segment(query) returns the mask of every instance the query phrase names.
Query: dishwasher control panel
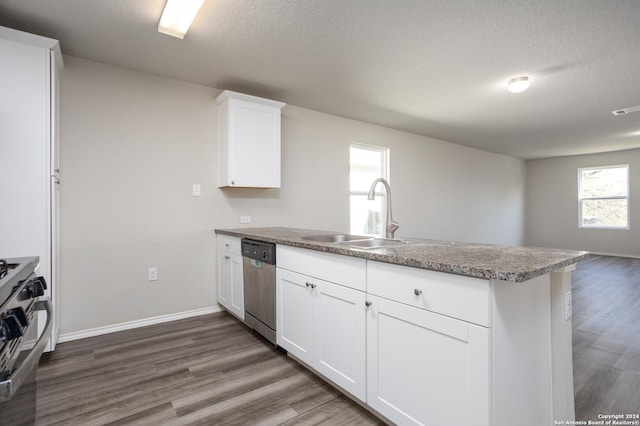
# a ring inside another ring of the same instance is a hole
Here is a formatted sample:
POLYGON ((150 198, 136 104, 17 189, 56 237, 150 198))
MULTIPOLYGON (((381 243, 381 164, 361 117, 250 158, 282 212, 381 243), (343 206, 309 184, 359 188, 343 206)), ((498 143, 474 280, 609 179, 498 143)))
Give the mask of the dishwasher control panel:
POLYGON ((258 260, 262 262, 275 265, 275 244, 262 242, 262 241, 253 240, 246 238, 242 238, 241 242, 242 256, 252 259, 258 260))

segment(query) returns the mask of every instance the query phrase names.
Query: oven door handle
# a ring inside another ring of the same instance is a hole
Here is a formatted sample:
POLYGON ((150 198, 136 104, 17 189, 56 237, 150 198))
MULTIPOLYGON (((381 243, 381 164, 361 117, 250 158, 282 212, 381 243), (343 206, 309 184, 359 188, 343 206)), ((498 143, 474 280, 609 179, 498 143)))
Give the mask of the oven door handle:
POLYGON ((25 380, 34 367, 36 368, 45 347, 49 340, 52 326, 52 314, 50 300, 42 298, 35 302, 34 310, 40 311, 45 310, 47 314, 47 318, 44 330, 31 350, 20 365, 12 371, 10 375, 6 380, 0 381, 0 402, 10 400, 25 380))

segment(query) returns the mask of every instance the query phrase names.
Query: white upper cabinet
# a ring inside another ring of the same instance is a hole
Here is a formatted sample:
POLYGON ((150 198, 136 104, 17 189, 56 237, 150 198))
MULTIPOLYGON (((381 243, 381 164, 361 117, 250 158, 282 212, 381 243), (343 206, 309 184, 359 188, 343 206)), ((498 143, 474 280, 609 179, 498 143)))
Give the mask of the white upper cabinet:
POLYGON ((226 90, 215 99, 218 106, 218 187, 240 187, 279 188, 281 180, 281 109, 286 104, 279 102, 226 90))

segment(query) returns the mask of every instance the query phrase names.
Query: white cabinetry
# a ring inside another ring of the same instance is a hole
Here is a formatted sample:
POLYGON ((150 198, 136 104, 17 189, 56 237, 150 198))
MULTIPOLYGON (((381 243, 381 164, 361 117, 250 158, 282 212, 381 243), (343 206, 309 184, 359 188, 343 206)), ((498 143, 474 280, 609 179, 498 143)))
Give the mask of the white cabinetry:
POLYGON ((216 102, 219 106, 218 123, 218 160, 219 166, 218 187, 244 187, 279 188, 281 179, 281 109, 286 104, 279 102, 234 92, 226 90, 216 98, 216 102))
POLYGON ((276 272, 276 322, 277 344, 285 349, 292 355, 311 367, 313 363, 312 343, 313 331, 313 300, 310 285, 311 277, 277 267, 276 272))
POLYGON ((230 312, 244 321, 244 296, 243 273, 243 262, 241 254, 241 242, 239 238, 222 235, 217 235, 217 260, 218 282, 218 302, 230 312))
POLYGON ((514 418, 518 418, 518 424, 534 426, 552 423, 550 323, 550 276, 546 275, 518 283, 473 278, 371 261, 367 261, 367 301, 371 302, 367 315, 367 404, 396 424, 449 425, 464 424, 502 426, 512 424, 514 418))
POLYGON ((396 424, 435 425, 490 425, 490 343, 489 322, 490 294, 489 281, 451 275, 377 262, 367 262, 369 300, 370 304, 367 317, 367 404, 396 424), (485 326, 473 324, 467 321, 472 320, 485 326))
POLYGON ((366 400, 366 313, 364 288, 366 271, 365 260, 286 247, 277 246, 278 267, 276 272, 277 334, 277 343, 291 354, 314 369, 320 374, 362 401, 366 400), (326 281, 339 276, 338 283, 326 281))
POLYGON ((53 330, 48 349, 52 350, 56 345, 58 326, 58 246, 57 215, 58 205, 57 186, 60 181, 58 168, 59 98, 59 73, 63 67, 62 58, 58 41, 7 28, 0 27, 0 190, 2 196, 0 218, 0 257, 40 256, 40 264, 38 273, 45 278, 49 286, 47 293, 54 307, 53 330))
POLYGON ((489 373, 490 369, 489 352, 489 329, 379 297, 369 296, 370 305, 367 318, 367 404, 396 424, 435 425, 490 425, 489 408, 489 373))

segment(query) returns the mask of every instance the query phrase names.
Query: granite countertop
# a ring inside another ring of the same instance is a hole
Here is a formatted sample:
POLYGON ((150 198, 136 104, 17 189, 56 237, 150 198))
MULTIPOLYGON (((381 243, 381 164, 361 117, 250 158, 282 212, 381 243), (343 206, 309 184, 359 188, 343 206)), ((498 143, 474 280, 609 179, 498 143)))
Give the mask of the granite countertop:
POLYGON ((574 264, 588 256, 588 252, 557 249, 468 243, 414 238, 402 238, 407 244, 389 247, 372 249, 360 249, 340 244, 317 242, 300 239, 303 235, 318 235, 338 232, 281 227, 217 229, 215 233, 238 237, 246 237, 272 243, 368 259, 383 262, 485 279, 495 279, 514 282, 522 282, 561 268, 574 264))

